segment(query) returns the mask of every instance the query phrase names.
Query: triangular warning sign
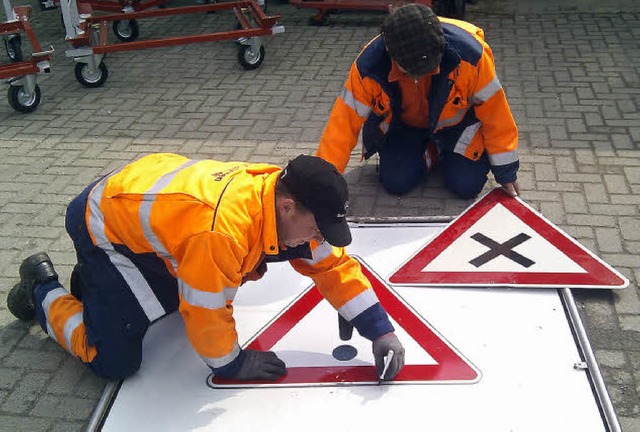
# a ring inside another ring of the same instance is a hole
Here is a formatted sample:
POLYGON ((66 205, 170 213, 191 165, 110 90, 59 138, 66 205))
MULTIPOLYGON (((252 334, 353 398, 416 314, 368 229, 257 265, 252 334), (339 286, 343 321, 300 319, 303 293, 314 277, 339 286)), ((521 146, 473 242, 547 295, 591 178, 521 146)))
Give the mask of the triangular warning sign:
MULTIPOLYGON (((437 382, 458 383, 471 383, 479 380, 479 372, 384 282, 367 267, 361 259, 355 258, 360 261, 364 274, 370 282, 380 302, 396 325, 396 335, 402 334, 412 340, 401 340, 407 351, 405 366, 392 382, 397 383, 433 383, 437 382), (427 353, 426 357, 432 360, 421 364, 410 364, 409 345, 427 353)), ((309 366, 302 365, 288 366, 286 376, 274 382, 256 382, 238 381, 211 376, 207 383, 213 387, 284 386, 346 385, 369 385, 378 383, 378 377, 372 360, 369 364, 342 365, 334 361, 326 361, 325 365, 314 364, 309 366)), ((266 351, 270 350, 299 324, 308 315, 316 309, 327 305, 320 293, 313 285, 293 302, 247 343, 246 348, 266 351)), ((316 324, 306 338, 311 344, 320 334, 312 332, 325 332, 327 326, 321 322, 316 324)), ((332 317, 337 320, 337 314, 334 309, 332 317)), ((371 350, 370 341, 367 349, 371 350)))
POLYGON ((624 288, 629 284, 628 280, 518 198, 513 198, 499 188, 491 191, 470 207, 430 241, 389 278, 390 283, 399 285, 440 286, 483 286, 492 285, 518 287, 553 288, 573 287, 578 288, 624 288))

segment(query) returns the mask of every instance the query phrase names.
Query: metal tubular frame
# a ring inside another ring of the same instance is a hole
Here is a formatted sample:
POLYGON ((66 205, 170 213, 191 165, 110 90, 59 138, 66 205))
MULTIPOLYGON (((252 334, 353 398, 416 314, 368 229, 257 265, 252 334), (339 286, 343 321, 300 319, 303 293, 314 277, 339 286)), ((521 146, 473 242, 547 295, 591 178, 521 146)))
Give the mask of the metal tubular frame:
POLYGON ((81 2, 90 4, 93 9, 103 11, 118 12, 128 10, 139 11, 162 5, 166 4, 169 0, 145 0, 147 1, 133 0, 126 1, 122 0, 117 1, 101 0, 81 0, 81 2))
POLYGON ((97 54, 121 51, 128 51, 151 48, 223 40, 231 40, 243 37, 247 38, 274 34, 273 26, 279 21, 280 16, 268 16, 264 14, 253 0, 244 0, 246 1, 231 2, 197 6, 189 6, 149 11, 113 14, 87 18, 80 28, 84 30, 84 34, 67 41, 75 47, 90 46, 93 29, 99 25, 100 44, 91 48, 93 53, 97 54), (189 14, 205 13, 212 11, 231 10, 232 8, 237 16, 243 16, 242 29, 232 31, 146 40, 113 44, 107 44, 108 23, 113 21, 143 19, 189 14), (260 11, 255 13, 259 27, 251 27, 250 23, 242 14, 241 9, 247 9, 254 12, 254 8, 260 11))
POLYGON ((77 4, 75 0, 61 0, 61 7, 68 41, 72 48, 66 51, 66 57, 73 57, 77 63, 87 64, 89 75, 98 71, 104 55, 111 52, 126 51, 223 40, 235 40, 250 51, 249 55, 259 57, 262 44, 261 37, 284 32, 284 27, 279 25, 280 15, 267 16, 255 0, 245 0, 203 5, 190 6, 143 11, 125 12, 92 17, 88 3, 77 4), (134 22, 139 19, 154 18, 191 14, 200 14, 225 10, 232 10, 240 27, 238 30, 125 42, 114 44, 108 43, 108 26, 110 22, 134 22))
POLYGON ((622 430, 606 388, 603 378, 593 351, 589 342, 587 334, 581 319, 570 288, 564 288, 559 291, 565 305, 567 314, 570 320, 578 344, 580 348, 586 364, 586 370, 590 377, 597 397, 600 404, 602 414, 610 432, 621 432, 622 430))
POLYGON ((112 404, 123 381, 113 382, 115 381, 111 381, 106 384, 100 399, 95 408, 85 431, 88 432, 92 432, 99 431, 104 423, 105 417, 112 404))

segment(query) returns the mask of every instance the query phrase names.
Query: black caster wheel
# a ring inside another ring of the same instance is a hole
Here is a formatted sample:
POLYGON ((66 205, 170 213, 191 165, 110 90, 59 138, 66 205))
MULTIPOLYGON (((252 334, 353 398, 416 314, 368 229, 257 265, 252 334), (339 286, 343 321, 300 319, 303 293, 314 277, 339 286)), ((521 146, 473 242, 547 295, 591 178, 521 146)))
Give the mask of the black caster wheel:
POLYGON ((124 42, 128 42, 133 41, 137 39, 139 35, 139 26, 136 20, 117 20, 113 22, 113 31, 117 38, 124 42))
POLYGON ((21 35, 13 35, 15 36, 6 38, 4 42, 7 55, 12 62, 18 62, 23 61, 24 57, 21 48, 21 35))
POLYGON ((98 69, 94 71, 90 71, 88 63, 77 63, 74 70, 76 78, 80 84, 86 87, 90 88, 94 88, 102 86, 106 81, 108 77, 108 70, 104 62, 100 62, 98 69))
POLYGON ((41 99, 41 92, 38 85, 36 85, 32 94, 28 94, 25 90, 24 86, 20 85, 21 86, 10 86, 8 92, 8 99, 11 106, 17 111, 24 113, 29 113, 34 111, 39 106, 41 99))
POLYGON ((241 45, 239 49, 238 55, 238 59, 240 64, 246 70, 253 70, 258 68, 262 63, 264 59, 265 55, 265 51, 264 46, 261 46, 258 52, 252 52, 249 45, 241 45))

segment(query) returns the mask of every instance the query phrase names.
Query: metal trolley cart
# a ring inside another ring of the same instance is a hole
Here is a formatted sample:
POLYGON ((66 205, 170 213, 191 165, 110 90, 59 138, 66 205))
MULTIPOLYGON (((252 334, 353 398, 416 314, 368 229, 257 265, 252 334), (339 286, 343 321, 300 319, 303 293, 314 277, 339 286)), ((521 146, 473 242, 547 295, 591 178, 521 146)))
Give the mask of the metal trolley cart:
MULTIPOLYGON (((90 10, 120 13, 120 12, 127 13, 141 11, 155 7, 164 8, 170 0, 78 0, 79 3, 85 3, 89 5, 90 10)), ((139 33, 137 22, 130 19, 128 25, 121 25, 120 21, 117 20, 113 22, 114 33, 121 41, 133 41, 138 37, 139 33)), ((62 0, 41 0, 41 8, 45 10, 57 8, 62 0)), ((265 0, 257 0, 257 2, 266 12, 266 5, 265 0)), ((201 4, 217 3, 217 0, 201 0, 201 4)), ((64 17, 61 13, 62 24, 64 28, 64 17)), ((84 8, 80 5, 80 9, 84 8)))
POLYGON ((108 71, 103 59, 107 53, 122 51, 131 51, 143 49, 224 40, 235 40, 238 44, 238 61, 245 70, 257 69, 265 59, 265 51, 261 37, 284 32, 284 26, 279 25, 280 15, 267 16, 255 0, 247 0, 144 11, 128 12, 107 15, 93 16, 89 3, 78 3, 74 0, 61 0, 61 8, 68 41, 73 48, 66 51, 66 56, 74 59, 76 63, 75 70, 76 79, 85 87, 100 87, 107 81, 108 71), (236 30, 156 39, 133 41, 137 36, 137 19, 166 17, 178 15, 203 13, 232 10, 238 25, 236 30), (115 32, 135 34, 128 42, 113 44, 108 43, 108 25, 110 21, 114 23, 115 32))
MULTIPOLYGON (((139 11, 155 7, 164 7, 169 0, 113 0, 80 0, 79 3, 86 3, 89 8, 84 8, 79 6, 81 10, 85 9, 89 11, 96 10, 100 11, 120 13, 120 12, 127 13, 139 11)), ((119 32, 120 25, 120 21, 113 21, 113 29, 116 36, 123 41, 131 41, 137 38, 138 34, 137 23, 130 24, 136 26, 134 34, 126 27, 123 32, 119 32)), ((54 9, 60 4, 60 0, 44 0, 41 4, 43 10, 54 9)), ((64 20, 64 14, 60 13, 63 27, 66 27, 64 20)))
MULTIPOLYGON (((390 6, 395 3, 400 4, 406 3, 401 1, 379 0, 290 0, 290 4, 298 8, 308 8, 317 9, 318 13, 309 19, 309 23, 313 25, 325 25, 328 19, 328 15, 336 11, 345 10, 353 10, 388 11, 390 6)), ((420 3, 433 8, 435 12, 439 15, 460 19, 464 18, 466 6, 466 0, 414 0, 411 2, 420 3)))
POLYGON ((10 104, 15 110, 25 113, 33 112, 41 102, 41 93, 35 76, 39 73, 50 73, 50 58, 53 50, 43 51, 34 33, 30 23, 31 6, 21 6, 12 8, 7 0, 3 1, 7 21, 0 24, 0 33, 4 38, 6 51, 12 63, 0 66, 0 79, 8 79, 10 86, 8 92, 8 99, 10 104), (26 34, 30 42, 33 51, 30 59, 24 60, 21 48, 21 33, 26 34))
MULTIPOLYGON (((145 10, 157 6, 162 7, 170 0, 79 0, 84 3, 89 3, 94 10, 114 12, 129 12, 145 10)), ((57 4, 60 0, 47 0, 57 4)))

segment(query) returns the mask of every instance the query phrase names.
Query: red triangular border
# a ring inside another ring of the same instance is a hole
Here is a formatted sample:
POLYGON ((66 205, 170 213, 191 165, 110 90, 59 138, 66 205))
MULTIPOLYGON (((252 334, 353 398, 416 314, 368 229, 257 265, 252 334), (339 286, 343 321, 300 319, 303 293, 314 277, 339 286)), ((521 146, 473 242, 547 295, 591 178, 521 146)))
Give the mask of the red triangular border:
MULTIPOLYGON (((432 365, 406 365, 392 382, 476 382, 480 374, 464 359, 414 311, 359 259, 364 274, 370 282, 381 304, 387 312, 438 364, 432 365)), ((366 384, 378 383, 378 377, 374 365, 367 366, 297 367, 290 367, 286 376, 269 384, 275 386, 280 385, 287 386, 298 385, 359 383, 366 384)), ((324 299, 314 285, 256 335, 246 348, 268 351, 280 340, 301 320, 324 299)), ((256 382, 231 380, 214 376, 211 383, 215 386, 244 386, 254 384, 265 384, 265 381, 256 382)))
POLYGON ((464 285, 465 286, 486 285, 542 287, 623 288, 628 285, 628 281, 585 248, 569 237, 518 198, 514 199, 499 188, 491 191, 469 208, 437 235, 393 274, 389 279, 390 284, 407 285, 446 286, 464 285), (586 273, 528 272, 424 272, 422 270, 487 213, 498 204, 502 205, 586 271, 586 273))

